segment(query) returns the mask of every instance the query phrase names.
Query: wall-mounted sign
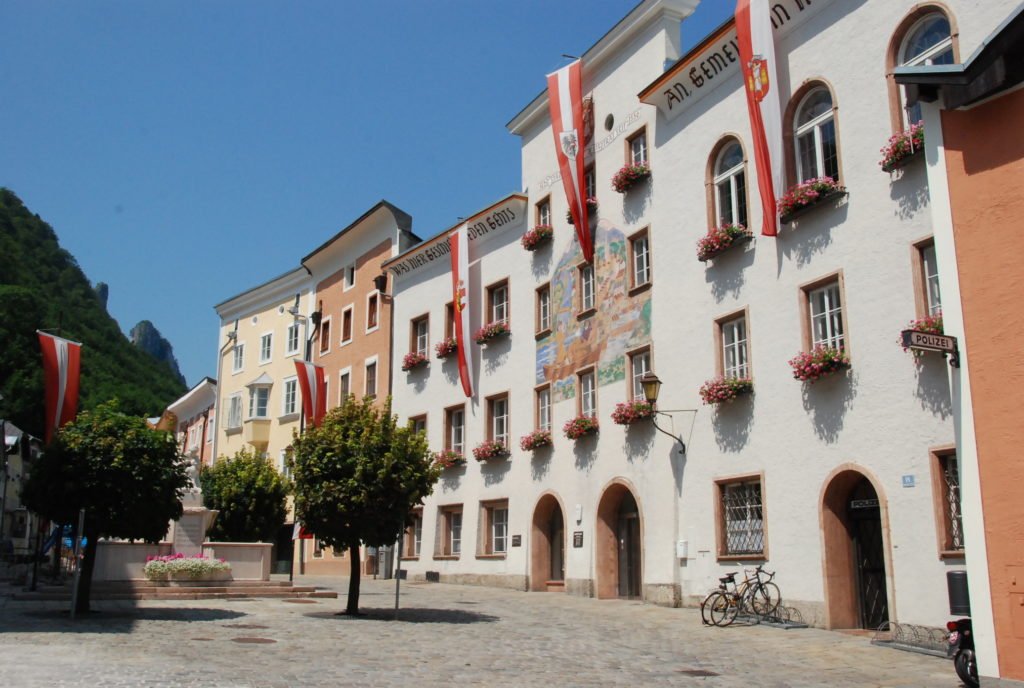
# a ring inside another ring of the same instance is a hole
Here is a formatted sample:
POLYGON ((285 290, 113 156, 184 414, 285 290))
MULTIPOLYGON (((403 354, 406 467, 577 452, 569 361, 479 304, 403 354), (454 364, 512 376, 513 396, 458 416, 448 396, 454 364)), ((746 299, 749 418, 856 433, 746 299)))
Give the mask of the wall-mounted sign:
POLYGON ((574 531, 573 536, 573 548, 583 548, 583 531, 574 531))
POLYGON ((521 535, 513 535, 512 538, 511 546, 514 547, 521 547, 521 535))
POLYGON ((902 486, 905 488, 910 488, 915 487, 915 475, 902 475, 902 486))
POLYGON ((956 337, 929 333, 912 330, 902 330, 902 343, 905 348, 924 351, 935 351, 950 355, 950 365, 959 368, 959 358, 958 343, 956 337))
POLYGON ((878 499, 856 499, 850 501, 850 509, 863 509, 878 508, 879 504, 878 499))

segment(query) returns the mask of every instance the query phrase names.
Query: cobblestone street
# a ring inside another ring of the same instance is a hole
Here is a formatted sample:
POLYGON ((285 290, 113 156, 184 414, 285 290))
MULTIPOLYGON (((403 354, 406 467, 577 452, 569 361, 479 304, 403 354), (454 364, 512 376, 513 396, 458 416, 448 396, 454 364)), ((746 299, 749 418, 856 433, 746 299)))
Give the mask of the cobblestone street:
POLYGON ((94 602, 96 613, 72 623, 64 603, 15 601, 0 596, 0 686, 190 686, 259 687, 369 685, 594 686, 697 685, 710 686, 919 686, 950 688, 958 686, 950 661, 869 645, 869 639, 814 629, 783 630, 756 626, 702 627, 698 610, 662 608, 628 601, 601 601, 558 594, 532 594, 466 586, 403 583, 400 621, 393 620, 394 581, 363 580, 361 619, 334 615, 344 606, 344 579, 303 579, 307 583, 338 589, 339 599, 290 601, 271 599, 116 602, 94 602))

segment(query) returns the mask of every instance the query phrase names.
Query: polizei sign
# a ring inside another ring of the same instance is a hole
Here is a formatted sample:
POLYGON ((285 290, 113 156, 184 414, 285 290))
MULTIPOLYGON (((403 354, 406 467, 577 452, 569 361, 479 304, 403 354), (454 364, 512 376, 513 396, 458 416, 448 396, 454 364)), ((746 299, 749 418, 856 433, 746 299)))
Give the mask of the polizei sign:
POLYGON ((902 333, 902 343, 905 348, 926 351, 935 351, 950 355, 950 366, 959 367, 959 358, 958 343, 955 337, 905 329, 902 333))

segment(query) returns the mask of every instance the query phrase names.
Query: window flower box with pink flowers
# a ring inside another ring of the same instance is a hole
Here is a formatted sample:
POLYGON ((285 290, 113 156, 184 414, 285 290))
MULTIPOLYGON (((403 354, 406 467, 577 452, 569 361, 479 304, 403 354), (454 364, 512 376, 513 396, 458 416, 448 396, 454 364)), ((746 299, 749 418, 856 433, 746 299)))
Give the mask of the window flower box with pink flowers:
POLYGON ((831 347, 819 346, 808 352, 802 352, 789 361, 795 379, 806 382, 814 382, 823 377, 845 370, 850 367, 850 357, 844 350, 831 347))
POLYGON ((543 448, 552 446, 553 442, 550 430, 536 430, 521 437, 519 444, 521 450, 526 451, 532 451, 543 448))
POLYGON ((455 337, 447 337, 438 342, 435 346, 435 352, 436 358, 443 360, 455 354, 458 350, 458 346, 455 337))
POLYGON ((463 465, 466 461, 464 457, 459 453, 452 450, 442 450, 434 454, 434 464, 443 469, 451 468, 463 465))
POLYGON ((735 246, 741 245, 752 240, 752 233, 741 224, 727 224, 709 229, 708 233, 697 242, 697 257, 700 262, 705 262, 735 246))
POLYGON ((640 163, 628 164, 624 166, 616 172, 611 181, 613 189, 617 192, 624 194, 641 182, 649 178, 652 174, 650 165, 645 162, 640 163))
MULTIPOLYGON (((588 212, 588 218, 593 219, 591 218, 595 217, 599 207, 599 203, 597 197, 588 197, 585 201, 588 212)), ((569 225, 574 225, 574 221, 572 215, 571 210, 566 210, 566 220, 569 225)))
POLYGON ((723 377, 717 377, 705 382, 698 391, 705 405, 716 405, 730 402, 742 395, 753 393, 753 384, 751 378, 723 377))
POLYGON ((478 445, 473 449, 474 458, 478 461, 507 458, 510 453, 505 444, 499 441, 486 440, 478 445))
POLYGON ((778 208, 781 224, 788 224, 807 211, 830 200, 847 194, 846 188, 840 185, 830 177, 820 177, 801 182, 788 190, 778 201, 778 208))
POLYGON ((536 250, 543 245, 551 241, 553 234, 553 228, 549 225, 538 225, 523 234, 521 238, 521 244, 525 250, 530 251, 536 250))
POLYGON ((646 401, 640 400, 634 400, 628 402, 618 403, 611 415, 613 422, 618 425, 628 426, 653 417, 656 411, 654 405, 646 401))
POLYGON ((882 155, 879 165, 883 172, 889 173, 907 164, 914 159, 919 158, 924 149, 924 126, 921 121, 910 126, 907 130, 890 137, 887 143, 880 151, 882 155))
POLYGON ((406 353, 403 358, 402 370, 408 372, 427 364, 428 360, 426 354, 418 351, 415 351, 406 353))
POLYGON ((485 345, 500 338, 509 336, 511 334, 507 321, 497 321, 488 324, 478 329, 474 335, 474 341, 480 345, 485 345))
POLYGON ((566 422, 563 427, 563 434, 569 439, 576 440, 588 435, 599 433, 599 425, 596 418, 589 416, 580 416, 566 422))
POLYGON ((920 357, 926 352, 921 349, 912 349, 905 344, 906 339, 902 333, 908 331, 936 335, 944 335, 943 317, 940 311, 939 313, 911 321, 901 334, 900 341, 901 345, 905 352, 909 351, 913 353, 915 357, 920 357))

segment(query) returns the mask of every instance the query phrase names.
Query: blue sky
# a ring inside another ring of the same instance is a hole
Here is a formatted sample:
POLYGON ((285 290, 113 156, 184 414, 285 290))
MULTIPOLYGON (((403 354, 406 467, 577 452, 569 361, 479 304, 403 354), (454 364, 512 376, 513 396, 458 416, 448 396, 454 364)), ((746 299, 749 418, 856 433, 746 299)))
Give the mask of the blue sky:
MULTIPOLYGON (((566 64, 562 54, 580 55, 634 6, 635 2, 527 0, 509 3, 446 0, 373 2, 244 0, 141 2, 134 0, 3 0, 0 14, 0 181, 52 226, 91 281, 110 284, 109 310, 125 331, 147 318, 170 340, 189 384, 215 372, 217 318, 212 305, 296 266, 299 259, 384 197, 412 215, 414 232, 426 238, 520 186, 519 140, 504 125, 545 87, 544 75, 566 64)), ((704 0, 682 29, 686 50, 732 14, 734 0, 704 0)))

